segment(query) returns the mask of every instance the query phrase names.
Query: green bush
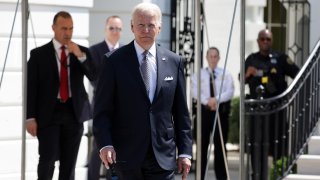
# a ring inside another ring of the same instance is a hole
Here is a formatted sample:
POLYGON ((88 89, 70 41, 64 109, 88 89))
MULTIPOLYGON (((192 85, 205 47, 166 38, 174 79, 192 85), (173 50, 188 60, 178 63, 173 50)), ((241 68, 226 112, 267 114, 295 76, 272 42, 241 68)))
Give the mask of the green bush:
POLYGON ((231 110, 229 118, 229 127, 228 138, 228 142, 232 143, 239 144, 239 131, 240 125, 239 127, 240 115, 240 111, 239 113, 240 105, 240 97, 235 97, 232 99, 231 106, 231 110))
MULTIPOLYGON (((288 158, 284 156, 282 157, 276 161, 276 163, 272 165, 271 169, 269 171, 269 180, 273 180, 277 179, 274 176, 278 177, 277 178, 282 177, 283 173, 282 172, 286 170, 287 170, 288 158)), ((297 173, 297 167, 298 166, 294 165, 291 171, 294 175, 295 174, 297 173)))

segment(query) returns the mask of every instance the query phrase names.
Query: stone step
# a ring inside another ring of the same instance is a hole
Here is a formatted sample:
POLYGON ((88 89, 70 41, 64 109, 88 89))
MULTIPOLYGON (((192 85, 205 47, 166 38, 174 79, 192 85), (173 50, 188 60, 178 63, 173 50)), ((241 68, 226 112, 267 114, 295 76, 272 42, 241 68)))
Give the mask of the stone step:
POLYGON ((320 136, 312 136, 309 141, 308 144, 308 154, 311 155, 320 155, 320 136))
POLYGON ((301 155, 298 160, 297 163, 297 174, 315 175, 320 175, 320 155, 301 155))
POLYGON ((285 180, 320 180, 320 176, 316 175, 310 175, 294 174, 290 174, 284 178, 282 179, 285 180))

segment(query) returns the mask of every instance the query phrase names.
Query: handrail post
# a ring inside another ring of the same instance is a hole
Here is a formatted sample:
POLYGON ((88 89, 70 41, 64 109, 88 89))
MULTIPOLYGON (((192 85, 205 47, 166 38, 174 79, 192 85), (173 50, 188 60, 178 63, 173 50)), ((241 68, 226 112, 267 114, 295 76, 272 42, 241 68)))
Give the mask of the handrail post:
POLYGON ((240 128, 239 132, 240 152, 240 174, 239 178, 242 180, 246 180, 246 174, 244 153, 245 145, 245 108, 244 104, 245 96, 245 81, 244 77, 245 47, 245 4, 246 6, 245 0, 241 0, 241 6, 240 33, 240 65, 241 63, 240 70, 240 128))
POLYGON ((26 86, 27 82, 27 49, 28 29, 28 0, 22 0, 21 4, 22 16, 22 85, 23 89, 22 94, 23 99, 22 100, 22 132, 21 143, 22 141, 21 148, 21 180, 25 180, 26 160, 26 129, 25 125, 26 113, 26 96, 27 90, 26 86))

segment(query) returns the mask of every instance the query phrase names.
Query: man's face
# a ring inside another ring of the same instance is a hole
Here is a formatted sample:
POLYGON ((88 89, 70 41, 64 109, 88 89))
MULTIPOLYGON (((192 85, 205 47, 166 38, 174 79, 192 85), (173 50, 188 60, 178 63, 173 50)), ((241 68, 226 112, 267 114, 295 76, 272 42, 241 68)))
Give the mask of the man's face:
POLYGON ((71 40, 73 31, 73 22, 71 18, 68 18, 58 17, 55 23, 55 24, 52 25, 52 28, 54 32, 54 37, 57 41, 63 45, 64 45, 68 44, 71 40))
POLYGON ((107 40, 113 43, 117 43, 119 40, 121 35, 122 27, 122 23, 121 19, 117 18, 110 18, 106 24, 105 28, 105 32, 107 40))
POLYGON ((143 48, 146 50, 149 49, 156 40, 157 37, 160 32, 160 26, 157 22, 156 20, 156 16, 153 14, 147 13, 149 14, 136 13, 133 18, 132 23, 132 28, 131 26, 132 31, 134 34, 136 42, 143 48))
POLYGON ((267 31, 265 31, 260 33, 257 40, 260 51, 266 52, 270 50, 272 45, 272 36, 271 32, 267 31))
POLYGON ((219 61, 220 57, 218 53, 215 49, 210 49, 208 52, 206 57, 208 62, 209 67, 212 69, 216 68, 219 61))

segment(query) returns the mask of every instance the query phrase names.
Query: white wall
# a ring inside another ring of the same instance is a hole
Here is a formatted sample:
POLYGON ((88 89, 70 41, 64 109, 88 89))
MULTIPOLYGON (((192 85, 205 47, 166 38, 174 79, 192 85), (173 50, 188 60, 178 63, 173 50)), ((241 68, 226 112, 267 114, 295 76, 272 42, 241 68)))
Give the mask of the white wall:
MULTIPOLYGON (((34 39, 30 21, 29 22, 29 33, 28 50, 41 45, 49 41, 53 34, 51 28, 53 16, 58 10, 66 10, 70 12, 74 20, 74 40, 83 45, 88 46, 103 40, 105 19, 110 15, 120 15, 124 23, 123 33, 121 42, 126 44, 132 41, 133 37, 130 27, 131 11, 134 6, 144 0, 51 0, 30 0, 30 6, 31 16, 36 36, 36 40, 34 39)), ((21 48, 21 14, 19 9, 10 48, 6 70, 0 91, 0 180, 14 180, 19 179, 21 155, 21 134, 22 112, 21 101, 22 97, 21 48)), ((205 7, 208 29, 209 46, 217 46, 221 52, 221 58, 220 67, 224 64, 231 24, 231 20, 234 7, 234 0, 224 0, 222 1, 215 0, 211 1, 205 1, 205 7)), ((257 51, 256 38, 258 31, 265 27, 262 18, 263 8, 265 5, 265 0, 247 0, 246 35, 246 53, 257 51)), ((0 20, 1 24, 0 33, 0 69, 2 70, 9 39, 9 35, 12 24, 16 2, 18 0, 0 0, 0 20)), ((227 70, 233 74, 234 80, 236 87, 236 95, 239 95, 239 87, 238 74, 240 70, 240 1, 238 1, 238 5, 227 66, 227 70)), ((163 24, 161 33, 158 41, 165 46, 169 46, 170 32, 170 1, 164 0, 148 0, 159 5, 163 12, 163 24)), ((35 179, 35 172, 38 158, 37 153, 37 140, 27 135, 27 179, 35 179)), ((309 0, 311 7, 311 21, 310 44, 311 49, 320 37, 320 23, 318 7, 320 7, 320 1, 316 0, 309 0)), ((77 175, 76 180, 84 178, 86 172, 83 167, 86 163, 87 147, 87 138, 84 136, 81 146, 77 168, 77 175)), ((208 46, 207 41, 204 44, 204 51, 208 46)))
POLYGON ((320 13, 319 9, 320 5, 320 1, 318 0, 309 0, 310 5, 311 9, 310 28, 310 50, 311 52, 316 44, 316 42, 320 40, 320 13))

